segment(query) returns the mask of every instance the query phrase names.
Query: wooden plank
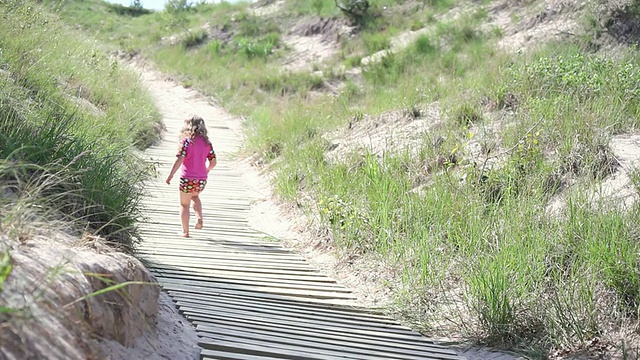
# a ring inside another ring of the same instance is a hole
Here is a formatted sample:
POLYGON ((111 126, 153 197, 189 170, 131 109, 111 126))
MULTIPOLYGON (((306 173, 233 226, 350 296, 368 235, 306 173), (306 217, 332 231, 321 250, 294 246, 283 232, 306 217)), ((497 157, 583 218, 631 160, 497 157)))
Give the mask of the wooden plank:
POLYGON ((162 277, 159 279, 163 284, 172 283, 195 288, 208 289, 211 291, 218 291, 223 289, 243 291, 253 291, 273 294, 278 295, 303 297, 331 299, 352 299, 354 298, 346 289, 338 290, 316 290, 312 288, 305 291, 305 290, 286 288, 280 288, 256 285, 252 286, 237 285, 212 281, 202 281, 181 279, 162 277))
POLYGON ((232 353, 224 351, 220 351, 205 349, 203 349, 201 353, 201 360, 276 360, 287 359, 284 357, 279 357, 265 356, 244 354, 232 353))
MULTIPOLYGON (((257 245, 233 241, 221 241, 202 239, 195 236, 184 238, 178 237, 176 240, 168 240, 160 239, 148 243, 142 250, 147 250, 147 248, 156 248, 160 250, 174 250, 182 253, 193 252, 203 252, 217 256, 223 256, 227 254, 239 259, 250 257, 259 258, 266 258, 285 261, 308 264, 309 263, 302 258, 291 254, 282 248, 257 245)), ((198 232, 192 232, 193 235, 198 235, 198 232)))
POLYGON ((296 359, 305 360, 309 359, 328 360, 342 359, 365 360, 369 359, 357 357, 353 354, 328 351, 323 351, 318 349, 291 345, 285 346, 278 344, 274 344, 264 341, 248 339, 236 339, 221 336, 217 339, 203 338, 197 345, 205 349, 235 351, 244 354, 273 356, 274 355, 288 355, 292 357, 285 357, 285 359, 296 359))
POLYGON ((238 338, 257 339, 274 343, 289 344, 306 347, 358 354, 366 356, 373 356, 385 359, 420 360, 424 360, 425 357, 438 358, 449 360, 456 360, 457 358, 453 352, 443 353, 438 351, 434 352, 431 348, 426 347, 416 350, 403 349, 396 347, 385 346, 384 342, 380 342, 376 345, 372 344, 360 344, 352 342, 348 334, 341 337, 332 339, 326 338, 311 337, 295 333, 273 332, 250 329, 245 329, 239 330, 232 327, 211 327, 207 337, 214 338, 219 338, 219 334, 225 336, 238 338))
POLYGON ((353 311, 335 309, 323 309, 316 306, 305 305, 301 304, 293 305, 286 303, 277 303, 261 301, 254 301, 248 300, 240 301, 236 299, 230 299, 220 296, 213 298, 209 297, 205 298, 200 297, 196 298, 191 297, 187 298, 183 297, 177 297, 173 300, 177 303, 209 305, 213 306, 236 305, 241 305, 247 308, 253 309, 258 311, 264 309, 288 313, 293 317, 300 315, 311 314, 319 316, 331 318, 331 317, 361 321, 366 322, 392 322, 390 318, 364 313, 360 313, 353 311))
POLYGON ((243 299, 249 301, 259 301, 268 304, 292 304, 316 309, 319 311, 327 311, 331 310, 340 311, 345 310, 363 313, 368 313, 367 309, 358 306, 355 302, 351 301, 328 302, 298 297, 279 296, 269 294, 248 292, 219 291, 215 293, 208 294, 199 292, 168 289, 167 292, 175 299, 183 299, 196 298, 200 300, 209 300, 215 302, 216 299, 243 299), (191 295, 196 293, 197 296, 191 295))
POLYGON ((390 347, 413 350, 420 350, 426 347, 447 353, 451 353, 451 351, 439 345, 423 341, 419 335, 407 340, 396 339, 388 337, 383 333, 377 336, 351 332, 346 336, 339 332, 315 328, 303 329, 298 327, 279 324, 269 325, 265 325, 257 322, 241 321, 231 321, 224 319, 219 319, 207 323, 196 321, 196 330, 200 332, 215 334, 221 331, 216 327, 229 327, 249 332, 256 331, 268 331, 273 332, 303 335, 314 338, 323 339, 347 339, 353 343, 362 344, 363 346, 383 344, 390 347))
POLYGON ((332 357, 307 351, 284 349, 280 349, 267 346, 256 346, 252 344, 239 344, 232 342, 225 342, 219 341, 214 344, 212 343, 206 343, 206 346, 198 344, 206 350, 221 351, 229 353, 235 353, 240 355, 276 357, 280 359, 303 360, 325 360, 348 359, 352 359, 347 357, 332 357))
POLYGON ((433 344, 423 338, 418 334, 409 332, 403 333, 388 333, 381 329, 347 328, 336 326, 330 324, 319 328, 316 324, 301 323, 295 322, 294 319, 283 321, 259 317, 241 316, 223 316, 217 317, 213 316, 191 315, 186 316, 195 326, 206 326, 218 324, 221 325, 248 324, 252 326, 274 328, 293 329, 305 332, 309 332, 325 334, 343 334, 348 330, 349 337, 361 339, 368 339, 403 344, 404 347, 408 344, 419 344, 428 343, 435 348, 440 346, 433 344))
POLYGON ((186 306, 179 306, 179 311, 184 313, 188 317, 193 316, 198 317, 198 320, 205 322, 207 319, 225 317, 236 319, 245 319, 252 320, 261 319, 309 328, 310 327, 324 328, 329 327, 343 333, 348 333, 352 330, 365 330, 379 332, 385 332, 397 334, 407 334, 407 330, 402 328, 384 324, 372 324, 368 322, 355 322, 339 321, 336 319, 312 319, 300 317, 289 317, 282 315, 260 313, 251 309, 209 308, 186 306))
POLYGON ((287 316, 298 319, 302 318, 322 320, 332 319, 338 322, 353 323, 359 324, 364 323, 370 324, 376 326, 389 326, 402 329, 406 331, 411 331, 410 329, 400 325, 388 318, 380 317, 373 317, 345 311, 341 312, 335 311, 321 311, 316 308, 306 309, 303 307, 295 308, 288 306, 276 306, 273 304, 263 304, 260 302, 235 302, 223 299, 212 300, 195 298, 197 299, 177 299, 176 303, 180 306, 200 307, 204 309, 214 308, 223 311, 222 309, 251 309, 251 313, 259 313, 280 315, 287 316))
POLYGON ((349 306, 327 306, 303 303, 291 299, 281 300, 255 299, 232 295, 225 294, 221 294, 214 296, 201 295, 196 298, 192 296, 183 296, 179 293, 172 293, 171 295, 175 302, 180 301, 191 303, 210 305, 217 304, 242 304, 248 308, 253 308, 282 309, 294 314, 299 312, 354 319, 359 319, 363 321, 371 320, 376 321, 393 321, 387 317, 374 313, 368 309, 349 306))
POLYGON ((277 268, 273 268, 249 267, 242 264, 235 264, 235 266, 221 266, 218 264, 207 261, 201 262, 193 262, 183 258, 175 259, 169 259, 171 262, 155 262, 146 257, 146 260, 156 268, 162 269, 173 268, 179 269, 186 268, 193 268, 210 270, 215 271, 221 271, 232 272, 240 274, 248 274, 245 276, 250 276, 253 274, 277 274, 288 275, 286 274, 305 276, 316 276, 320 273, 315 269, 311 268, 307 269, 299 269, 289 270, 277 268))
POLYGON ((264 254, 259 257, 250 253, 238 251, 239 252, 230 251, 226 253, 218 251, 203 251, 197 248, 191 249, 173 249, 169 247, 163 247, 151 246, 137 252, 141 255, 148 254, 164 253, 179 257, 187 257, 191 258, 195 255, 199 255, 196 257, 212 260, 216 260, 235 261, 239 263, 247 263, 260 264, 264 263, 271 264, 281 264, 283 265, 308 268, 310 265, 302 259, 290 257, 264 254))
POLYGON ((212 276, 224 278, 231 277, 242 279, 252 279, 256 278, 263 279, 285 279, 303 281, 310 281, 322 283, 330 283, 337 284, 336 280, 322 275, 318 273, 303 273, 299 274, 295 273, 285 272, 284 275, 280 272, 275 273, 269 272, 252 272, 242 271, 244 272, 221 270, 213 270, 202 268, 184 266, 179 268, 167 266, 163 266, 162 264, 154 264, 154 270, 161 273, 168 272, 177 274, 181 273, 190 274, 196 274, 212 276))
POLYGON ((177 258, 168 253, 162 254, 141 251, 137 253, 146 259, 155 260, 160 263, 169 264, 176 263, 182 258, 183 263, 200 264, 216 263, 214 264, 221 268, 224 264, 224 268, 231 270, 236 268, 267 269, 307 272, 313 272, 316 270, 306 265, 281 264, 269 262, 238 262, 230 260, 217 259, 209 258, 205 256, 194 256, 177 258), (176 260, 173 262, 170 260, 176 260), (164 259, 168 261, 163 261, 164 259))
POLYGON ((353 299, 333 298, 324 298, 302 297, 266 293, 258 291, 246 290, 240 290, 218 289, 212 291, 206 288, 201 288, 193 286, 183 286, 168 282, 164 284, 161 277, 157 280, 163 288, 170 293, 175 294, 180 294, 183 296, 190 296, 204 298, 208 296, 239 296, 247 298, 252 298, 259 299, 263 301, 278 301, 286 299, 300 303, 319 305, 343 306, 351 306, 354 304, 353 299))
POLYGON ((245 285, 263 287, 276 287, 281 289, 302 290, 306 289, 314 291, 324 291, 350 294, 352 292, 344 287, 328 283, 298 282, 282 280, 276 280, 264 279, 260 280, 256 279, 251 280, 247 280, 230 277, 225 278, 221 277, 217 277, 179 274, 175 274, 167 272, 160 272, 161 276, 166 279, 167 278, 181 280, 197 281, 207 283, 245 285))

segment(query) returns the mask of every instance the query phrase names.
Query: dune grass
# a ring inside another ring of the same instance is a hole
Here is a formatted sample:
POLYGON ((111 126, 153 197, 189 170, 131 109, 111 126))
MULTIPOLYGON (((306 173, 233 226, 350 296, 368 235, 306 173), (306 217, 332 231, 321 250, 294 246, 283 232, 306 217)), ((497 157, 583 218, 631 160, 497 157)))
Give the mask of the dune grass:
MULTIPOLYGON (((357 67, 363 55, 388 47, 391 34, 402 29, 415 29, 426 24, 431 29, 403 51, 363 68, 362 79, 351 79, 336 69, 325 70, 322 78, 306 73, 279 73, 280 60, 287 50, 276 45, 254 57, 238 42, 260 44, 270 32, 273 45, 284 30, 250 16, 243 5, 206 8, 214 15, 220 9, 219 25, 227 24, 234 35, 227 41, 205 39, 196 46, 161 46, 148 52, 163 70, 181 75, 184 81, 220 98, 229 109, 249 118, 249 150, 259 153, 275 173, 274 187, 283 199, 305 205, 321 227, 328 230, 341 251, 352 255, 373 254, 400 272, 395 286, 400 315, 429 334, 469 337, 477 341, 528 353, 532 357, 544 358, 554 349, 580 350, 595 338, 603 338, 624 353, 633 354, 634 333, 628 330, 637 324, 640 289, 637 232, 638 205, 621 212, 603 203, 591 203, 585 190, 568 193, 565 210, 560 217, 546 211, 550 201, 572 182, 588 188, 616 171, 616 162, 607 144, 613 135, 637 130, 640 66, 635 48, 614 60, 590 52, 578 43, 556 43, 525 54, 500 52, 494 45, 501 32, 481 28, 488 14, 480 8, 452 20, 435 21, 434 14, 442 14, 456 3, 431 1, 400 23, 384 11, 353 39, 342 42, 342 61, 357 67), (407 110, 415 115, 436 104, 441 114, 420 145, 398 151, 358 151, 336 162, 326 156, 332 144, 328 132, 347 127, 348 123, 394 110, 407 110), (317 95, 331 81, 345 83, 337 93, 317 95), (243 19, 240 24, 227 20, 235 15, 243 19)), ((287 2, 287 7, 297 15, 341 16, 330 1, 287 2)), ((403 2, 391 1, 377 4, 392 7, 403 2)))
MULTIPOLYGON (((26 192, 43 199, 56 199, 40 205, 57 207, 57 214, 79 222, 78 226, 105 236, 131 250, 133 246, 135 232, 134 223, 141 215, 137 204, 143 192, 139 182, 153 170, 136 155, 137 149, 143 149, 157 141, 162 133, 159 115, 150 97, 142 87, 135 75, 121 66, 116 60, 109 57, 89 38, 68 28, 33 2, 9 1, 0 6, 0 42, 2 49, 0 56, 0 153, 3 164, 11 164, 0 176, 8 192, 16 194, 26 192), (63 180, 43 186, 37 192, 29 187, 55 175, 63 180)), ((3 229, 11 226, 8 215, 4 214, 3 229)))

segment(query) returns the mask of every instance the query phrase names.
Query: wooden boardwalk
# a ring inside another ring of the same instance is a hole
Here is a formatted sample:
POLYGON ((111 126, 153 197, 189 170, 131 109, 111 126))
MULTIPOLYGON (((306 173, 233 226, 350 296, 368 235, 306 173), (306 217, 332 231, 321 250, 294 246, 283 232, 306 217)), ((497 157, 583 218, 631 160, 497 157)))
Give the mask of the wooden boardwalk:
POLYGON ((224 114, 195 97, 193 93, 169 83, 159 83, 147 74, 147 81, 155 81, 150 88, 164 114, 167 127, 166 140, 145 154, 159 166, 160 177, 148 185, 150 195, 143 203, 149 220, 141 225, 144 241, 139 248, 139 255, 147 261, 162 287, 175 301, 180 312, 195 326, 200 337, 201 359, 364 359, 433 359, 450 360, 459 359, 455 352, 431 342, 414 332, 385 317, 357 306, 351 292, 313 268, 300 256, 266 239, 248 226, 249 196, 242 175, 234 169, 232 157, 241 142, 238 134, 227 127, 224 114), (180 232, 177 179, 169 187, 164 180, 174 160, 177 147, 176 137, 183 117, 190 113, 197 113, 206 119, 219 160, 202 197, 205 227, 201 230, 191 230, 191 238, 185 239, 176 235, 180 232))

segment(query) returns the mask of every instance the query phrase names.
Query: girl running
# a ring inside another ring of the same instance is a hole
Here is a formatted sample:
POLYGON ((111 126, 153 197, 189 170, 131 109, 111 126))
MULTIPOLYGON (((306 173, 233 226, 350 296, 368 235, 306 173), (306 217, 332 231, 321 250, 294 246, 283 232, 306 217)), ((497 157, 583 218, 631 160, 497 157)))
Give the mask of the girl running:
POLYGON ((208 174, 217 164, 216 155, 210 142, 204 120, 201 117, 193 115, 184 120, 184 125, 181 131, 178 151, 176 155, 176 159, 169 175, 165 181, 168 185, 179 168, 180 170, 180 185, 179 183, 180 196, 182 232, 182 237, 189 237, 189 221, 190 213, 189 206, 192 201, 197 221, 194 229, 201 229, 203 225, 202 205, 199 195, 204 189, 207 182, 208 174))

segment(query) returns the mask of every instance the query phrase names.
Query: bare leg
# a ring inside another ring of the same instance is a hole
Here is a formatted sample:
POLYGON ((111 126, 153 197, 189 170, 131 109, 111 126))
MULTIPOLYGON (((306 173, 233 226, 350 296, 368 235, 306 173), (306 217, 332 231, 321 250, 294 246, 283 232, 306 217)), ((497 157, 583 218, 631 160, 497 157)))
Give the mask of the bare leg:
POLYGON ((196 225, 195 226, 196 229, 201 229, 203 225, 202 203, 199 197, 199 193, 198 193, 193 196, 192 196, 191 200, 193 201, 193 207, 197 221, 196 225))
POLYGON ((189 207, 192 195, 188 193, 180 192, 180 203, 181 207, 180 211, 182 228, 183 236, 188 238, 189 234, 189 223, 190 211, 189 207))

